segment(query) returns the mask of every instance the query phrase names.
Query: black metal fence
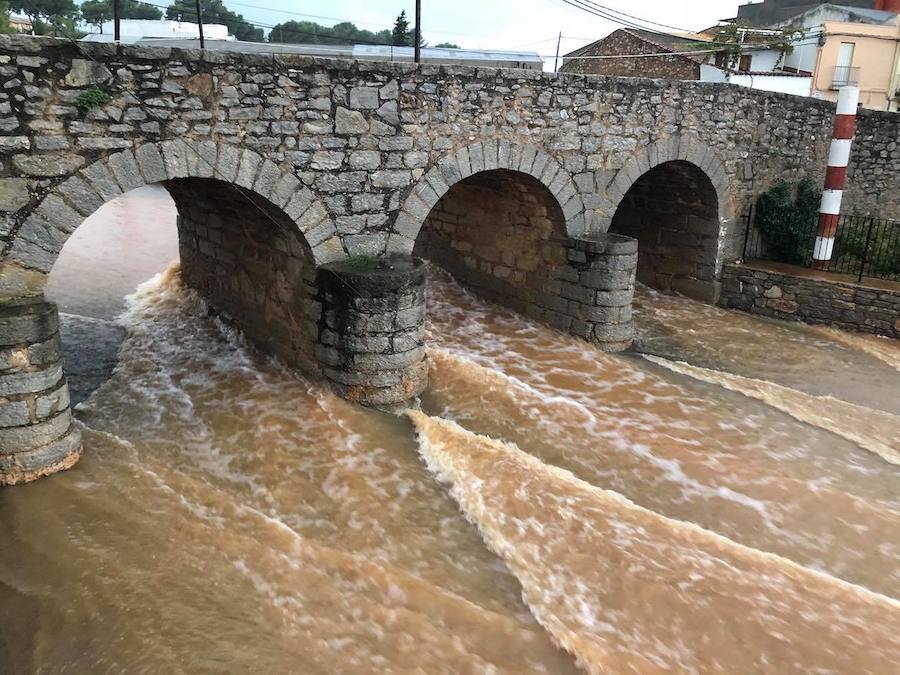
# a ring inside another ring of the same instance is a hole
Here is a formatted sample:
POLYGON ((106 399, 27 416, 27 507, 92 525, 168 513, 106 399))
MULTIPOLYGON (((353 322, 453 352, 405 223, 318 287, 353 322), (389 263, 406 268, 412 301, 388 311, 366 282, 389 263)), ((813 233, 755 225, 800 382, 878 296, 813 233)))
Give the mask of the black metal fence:
MULTIPOLYGON (((823 267, 816 265, 818 269, 855 276, 859 282, 865 277, 900 281, 900 221, 880 219, 874 217, 845 214, 839 217, 831 259, 823 267)), ((781 232, 764 232, 754 223, 754 211, 751 207, 746 217, 745 239, 742 258, 746 261, 763 260, 813 267, 813 253, 816 237, 817 221, 781 232)))

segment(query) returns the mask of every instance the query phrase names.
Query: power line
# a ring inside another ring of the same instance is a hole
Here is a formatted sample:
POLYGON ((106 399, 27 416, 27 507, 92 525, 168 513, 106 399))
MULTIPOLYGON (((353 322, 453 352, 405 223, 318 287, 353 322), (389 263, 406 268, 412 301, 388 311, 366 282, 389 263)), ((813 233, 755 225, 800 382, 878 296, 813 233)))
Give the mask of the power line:
POLYGON ((633 21, 622 18, 603 9, 598 6, 589 5, 585 0, 559 0, 569 6, 583 11, 587 13, 607 20, 625 27, 641 30, 647 30, 650 32, 657 32, 633 21))
POLYGON ((584 0, 585 3, 605 10, 609 12, 640 21, 640 22, 674 30, 681 32, 693 32, 689 30, 669 25, 642 18, 631 14, 602 5, 591 0, 584 0))

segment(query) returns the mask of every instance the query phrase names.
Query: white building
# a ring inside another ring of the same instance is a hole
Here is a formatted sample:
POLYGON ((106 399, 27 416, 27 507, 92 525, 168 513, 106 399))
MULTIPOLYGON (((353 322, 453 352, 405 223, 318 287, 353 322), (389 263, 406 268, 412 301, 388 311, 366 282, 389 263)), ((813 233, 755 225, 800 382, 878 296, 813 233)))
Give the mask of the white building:
MULTIPOLYGON (((737 72, 726 74, 721 64, 707 63, 701 68, 701 81, 725 82, 765 90, 807 96, 822 96, 816 91, 815 80, 820 51, 825 38, 823 27, 826 22, 838 22, 851 24, 888 25, 897 21, 896 12, 845 6, 830 3, 817 6, 807 11, 766 28, 772 30, 799 29, 803 33, 793 42, 793 51, 783 55, 778 50, 748 48, 743 50, 737 72)), ((747 44, 753 44, 754 29, 750 29, 745 35, 747 44)), ((764 34, 767 29, 757 29, 756 34, 764 34)))
MULTIPOLYGON (((184 40, 194 40, 199 39, 199 25, 195 23, 170 20, 157 20, 123 19, 120 23, 120 32, 121 42, 132 43, 141 40, 167 39, 184 40)), ((220 24, 204 23, 203 27, 204 39, 209 40, 234 40, 233 36, 229 35, 227 26, 220 24)), ((104 23, 102 32, 90 33, 81 39, 86 41, 101 42, 109 42, 113 41, 114 27, 112 22, 104 23)))

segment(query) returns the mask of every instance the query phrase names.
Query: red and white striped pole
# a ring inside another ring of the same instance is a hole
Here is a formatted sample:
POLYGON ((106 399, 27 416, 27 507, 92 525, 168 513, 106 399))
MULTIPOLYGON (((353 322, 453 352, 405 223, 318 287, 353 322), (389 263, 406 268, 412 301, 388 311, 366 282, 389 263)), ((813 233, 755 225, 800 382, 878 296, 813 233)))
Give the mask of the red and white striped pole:
POLYGON ((814 267, 826 268, 831 260, 841 208, 843 189, 845 183, 852 142, 855 133, 857 108, 859 97, 859 89, 855 86, 845 86, 840 89, 839 93, 823 193, 820 208, 817 233, 813 254, 814 267))

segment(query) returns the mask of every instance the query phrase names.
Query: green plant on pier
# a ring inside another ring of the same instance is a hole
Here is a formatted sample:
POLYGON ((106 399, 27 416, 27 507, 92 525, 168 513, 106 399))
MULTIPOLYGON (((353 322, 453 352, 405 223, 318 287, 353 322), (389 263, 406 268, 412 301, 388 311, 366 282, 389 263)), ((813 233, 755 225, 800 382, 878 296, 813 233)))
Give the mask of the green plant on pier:
POLYGON ((369 255, 363 254, 350 256, 348 259, 347 264, 352 270, 360 272, 368 270, 373 266, 373 260, 369 255))
POLYGON ((104 106, 112 100, 110 95, 105 91, 97 86, 93 86, 80 94, 76 101, 76 106, 82 113, 86 113, 93 109, 104 106))

